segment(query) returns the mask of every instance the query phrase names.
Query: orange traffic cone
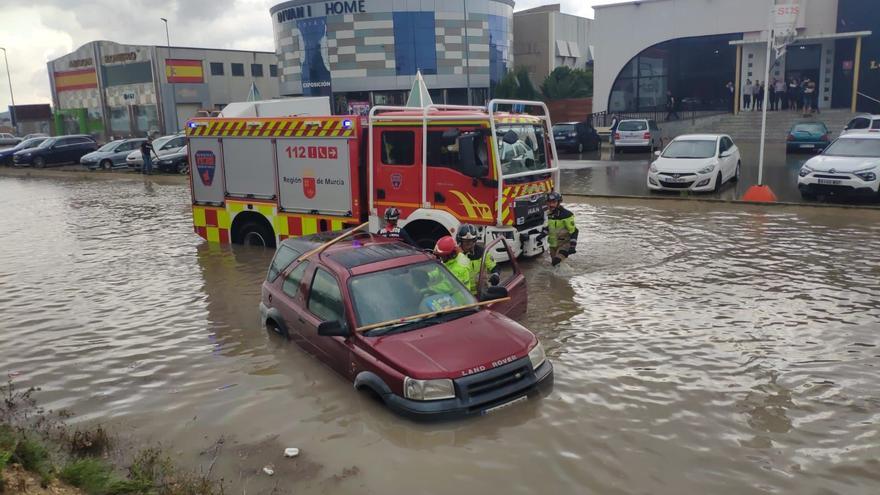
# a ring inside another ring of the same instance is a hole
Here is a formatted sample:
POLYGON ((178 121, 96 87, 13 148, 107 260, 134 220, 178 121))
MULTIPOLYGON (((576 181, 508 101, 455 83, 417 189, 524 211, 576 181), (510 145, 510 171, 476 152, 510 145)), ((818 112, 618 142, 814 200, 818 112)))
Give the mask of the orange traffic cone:
POLYGON ((765 185, 752 185, 745 193, 742 198, 743 201, 752 202, 765 203, 776 202, 777 198, 769 186, 765 185))

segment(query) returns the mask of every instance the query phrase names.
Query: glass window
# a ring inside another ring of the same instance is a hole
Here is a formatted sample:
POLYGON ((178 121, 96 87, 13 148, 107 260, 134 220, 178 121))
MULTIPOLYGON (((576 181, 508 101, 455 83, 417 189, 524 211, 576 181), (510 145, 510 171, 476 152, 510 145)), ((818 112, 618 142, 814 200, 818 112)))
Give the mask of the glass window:
POLYGON ((412 131, 382 131, 382 148, 381 155, 382 163, 388 165, 410 165, 414 164, 415 156, 415 133, 412 131))
POLYGON ((873 121, 873 123, 871 127, 871 129, 880 129, 880 119, 873 121))
POLYGON ((646 121, 640 120, 628 120, 626 121, 621 121, 617 129, 619 131, 625 131, 629 132, 642 131, 648 130, 648 126, 646 121))
MULTIPOLYGON (((344 324, 344 314, 342 296, 339 286, 335 278, 325 270, 318 268, 315 273, 309 294, 308 307, 311 312, 323 321, 338 321, 344 324)), ((375 290, 375 285, 371 290, 375 290)))
POLYGON ((210 65, 211 76, 224 76, 224 64, 221 62, 211 62, 210 65))
POLYGON ((707 140, 674 140, 663 152, 662 156, 666 158, 689 159, 702 159, 714 157, 716 149, 716 142, 707 140))
POLYGON ((837 140, 829 146, 823 154, 830 156, 867 157, 875 158, 880 156, 880 139, 862 138, 843 138, 837 140))
POLYGON ((396 74, 401 75, 414 75, 418 69, 424 74, 437 74, 436 47, 434 12, 393 12, 393 25, 395 48, 396 74))
POLYGON ((511 38, 510 17, 488 14, 489 40, 490 76, 490 84, 495 85, 502 79, 507 72, 510 65, 510 59, 511 49, 510 42, 511 38))
MULTIPOLYGON (((444 131, 431 131, 428 133, 427 148, 427 160, 428 166, 449 168, 457 170, 461 170, 461 162, 459 153, 458 138, 454 137, 444 137, 444 131)), ((488 160, 487 145, 482 134, 478 139, 477 149, 475 150, 477 164, 485 164, 488 160)), ((460 129, 461 133, 474 132, 474 129, 460 129)))
POLYGON ((503 124, 496 126, 496 136, 502 171, 504 175, 537 170, 547 169, 546 146, 543 126, 535 124, 503 124), (504 142, 504 137, 509 131, 517 134, 517 141, 512 144, 504 142))
POLYGON ((627 79, 618 79, 615 83, 611 93, 609 104, 609 110, 612 112, 621 112, 637 108, 636 99, 637 95, 637 91, 636 87, 638 79, 633 78, 627 79))
POLYGON ((142 136, 148 134, 152 135, 159 132, 159 124, 158 111, 156 105, 139 105, 134 108, 137 128, 138 133, 142 136))
MULTIPOLYGON (((282 245, 276 253, 270 265, 266 280, 270 282, 274 281, 281 272, 295 259, 301 254, 288 246, 282 245)), ((162 147, 162 149, 170 149, 169 142, 162 147)))
POLYGON ((303 277, 306 272, 309 265, 309 261, 304 261, 295 267, 284 280, 282 286, 282 291, 290 297, 295 297, 298 293, 303 277))
POLYGON ((253 77, 263 77, 263 65, 261 64, 251 64, 251 72, 253 77))
POLYGON ((238 63, 232 63, 231 66, 231 70, 232 76, 244 76, 244 64, 238 63))
POLYGON ((269 67, 270 77, 278 77, 278 66, 274 64, 270 64, 269 67))
MULTIPOLYGON (((357 321, 360 326, 364 326, 467 305, 476 301, 467 289, 446 269, 437 262, 424 262, 353 277, 349 283, 351 296, 357 321), (383 290, 375 290, 379 286, 383 290)), ((382 328, 371 332, 382 332, 382 328)))
POLYGON ((120 106, 116 107, 109 107, 110 119, 110 125, 111 133, 116 134, 121 134, 126 135, 131 133, 130 125, 129 110, 129 106, 120 106))

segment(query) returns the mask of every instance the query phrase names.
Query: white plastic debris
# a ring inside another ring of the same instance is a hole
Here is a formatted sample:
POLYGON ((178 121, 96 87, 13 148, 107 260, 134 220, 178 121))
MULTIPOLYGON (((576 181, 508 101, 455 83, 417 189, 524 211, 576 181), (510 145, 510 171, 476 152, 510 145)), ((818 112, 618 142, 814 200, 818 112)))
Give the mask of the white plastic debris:
POLYGON ((274 470, 272 466, 270 465, 268 465, 263 467, 263 472, 268 475, 270 476, 274 475, 274 470))
POLYGON ((301 451, 297 448, 286 448, 284 451, 284 456, 288 458, 292 458, 298 456, 300 452, 301 451))

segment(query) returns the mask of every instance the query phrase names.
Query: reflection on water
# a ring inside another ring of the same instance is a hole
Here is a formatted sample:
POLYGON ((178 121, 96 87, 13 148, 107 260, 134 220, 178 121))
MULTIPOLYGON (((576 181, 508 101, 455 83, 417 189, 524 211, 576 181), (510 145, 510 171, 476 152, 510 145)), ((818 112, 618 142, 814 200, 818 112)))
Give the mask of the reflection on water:
POLYGON ((203 453, 221 436, 226 440, 213 470, 232 482, 234 491, 267 492, 276 486, 307 493, 386 493, 489 492, 500 486, 520 493, 873 493, 880 482, 878 351, 876 323, 880 318, 880 226, 876 212, 744 208, 690 203, 597 201, 572 205, 582 234, 578 253, 557 270, 540 260, 522 262, 530 285, 530 310, 523 322, 541 337, 557 370, 553 392, 485 418, 437 425, 414 424, 394 416, 292 344, 259 328, 257 301, 271 253, 262 249, 209 246, 192 233, 185 187, 142 183, 0 179, 4 200, 0 228, 0 364, 25 384, 40 384, 48 407, 69 407, 79 419, 109 421, 135 437, 170 444, 183 463, 205 467, 212 460, 203 453), (289 445, 302 448, 302 459, 287 462, 279 454, 289 445), (274 479, 259 473, 268 462, 277 466, 274 479))

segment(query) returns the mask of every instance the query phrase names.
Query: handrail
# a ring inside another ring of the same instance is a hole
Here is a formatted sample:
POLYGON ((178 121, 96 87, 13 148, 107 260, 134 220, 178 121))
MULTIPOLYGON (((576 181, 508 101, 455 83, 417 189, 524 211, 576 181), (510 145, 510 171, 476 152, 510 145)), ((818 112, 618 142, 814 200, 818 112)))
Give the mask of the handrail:
POLYGON ((868 99, 879 104, 880 104, 880 100, 879 100, 861 92, 857 92, 858 95, 868 99))

